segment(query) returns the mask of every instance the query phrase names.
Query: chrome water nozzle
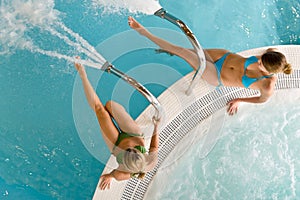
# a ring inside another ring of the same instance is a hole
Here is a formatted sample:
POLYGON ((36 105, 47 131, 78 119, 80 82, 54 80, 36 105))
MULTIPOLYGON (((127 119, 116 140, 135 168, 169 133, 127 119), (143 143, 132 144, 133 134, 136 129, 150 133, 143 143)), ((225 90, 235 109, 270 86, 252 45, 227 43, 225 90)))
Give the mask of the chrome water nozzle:
POLYGON ((110 72, 111 67, 112 69, 112 64, 107 61, 102 65, 101 70, 103 71, 110 72))
POLYGON ((178 27, 187 35, 189 35, 189 37, 194 37, 192 32, 191 31, 183 21, 172 15, 168 13, 167 12, 164 8, 162 8, 158 10, 154 13, 154 15, 166 20, 172 23, 178 27))
POLYGON ((164 18, 164 13, 165 15, 166 11, 164 8, 161 8, 155 12, 154 15, 158 16, 159 17, 164 18))
POLYGON ((122 79, 126 82, 132 86, 139 92, 153 105, 155 109, 155 113, 154 117, 157 121, 158 120, 161 118, 161 114, 162 108, 159 102, 154 95, 147 90, 147 88, 146 88, 134 79, 130 77, 121 71, 116 68, 110 63, 107 61, 102 65, 101 70, 114 75, 122 79))
POLYGON ((188 38, 192 44, 194 48, 197 53, 199 60, 199 65, 197 70, 196 71, 195 75, 194 75, 190 86, 186 93, 187 94, 189 95, 190 93, 197 81, 195 81, 196 77, 201 77, 206 66, 206 61, 204 52, 202 48, 193 33, 185 23, 179 19, 172 15, 167 13, 167 11, 163 8, 162 8, 158 10, 153 14, 155 15, 162 18, 163 19, 165 19, 170 22, 179 27, 185 34, 188 38), (202 67, 200 66, 203 65, 202 67))
POLYGON ((162 18, 165 19, 178 26, 179 25, 178 22, 182 21, 180 20, 174 16, 168 13, 167 12, 164 8, 162 8, 158 10, 154 13, 154 15, 162 18))

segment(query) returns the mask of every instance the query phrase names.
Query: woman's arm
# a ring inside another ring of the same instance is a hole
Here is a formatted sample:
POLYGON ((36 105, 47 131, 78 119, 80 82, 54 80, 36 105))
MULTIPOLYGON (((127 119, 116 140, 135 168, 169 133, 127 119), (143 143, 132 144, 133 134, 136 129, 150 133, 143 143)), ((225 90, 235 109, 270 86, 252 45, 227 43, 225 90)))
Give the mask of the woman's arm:
MULTIPOLYGON (((95 111, 97 105, 101 105, 100 99, 99 98, 95 92, 88 79, 87 76, 84 66, 79 63, 75 62, 75 67, 77 70, 79 74, 82 81, 83 86, 86 97, 89 104, 91 108, 95 111)), ((78 59, 79 59, 79 57, 75 57, 78 59)))
POLYGON ((105 174, 100 177, 101 179, 100 185, 99 186, 101 190, 110 189, 110 184, 113 178, 117 180, 118 181, 127 180, 131 178, 131 177, 130 173, 122 171, 116 169, 114 170, 108 174, 105 174))
POLYGON ((158 151, 159 139, 158 129, 160 121, 158 121, 154 120, 154 128, 153 133, 151 139, 150 145, 149 152, 154 152, 158 151))
POLYGON ((156 165, 158 161, 158 152, 159 140, 159 136, 158 129, 160 121, 154 121, 154 128, 153 133, 151 139, 149 151, 148 157, 147 155, 146 159, 147 165, 145 169, 145 171, 149 171, 153 169, 156 165))
POLYGON ((255 103, 261 103, 265 102, 273 95, 275 86, 276 79, 275 77, 271 77, 270 80, 267 80, 263 83, 265 83, 262 88, 258 89, 260 90, 260 96, 245 98, 240 98, 234 99, 230 101, 227 103, 228 107, 227 111, 229 115, 233 115, 237 113, 239 104, 240 102, 255 103))

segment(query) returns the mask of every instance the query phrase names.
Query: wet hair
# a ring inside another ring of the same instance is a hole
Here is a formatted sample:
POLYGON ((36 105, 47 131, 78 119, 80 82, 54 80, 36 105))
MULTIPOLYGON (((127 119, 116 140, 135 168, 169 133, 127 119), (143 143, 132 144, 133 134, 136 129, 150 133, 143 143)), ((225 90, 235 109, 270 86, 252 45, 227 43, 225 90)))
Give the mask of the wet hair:
POLYGON ((145 174, 144 170, 146 166, 146 160, 144 154, 137 150, 133 148, 128 148, 124 153, 123 160, 123 164, 126 170, 131 173, 131 177, 142 179, 144 178, 145 174))
POLYGON ((267 70, 271 73, 277 73, 282 72, 286 74, 291 74, 292 72, 292 66, 288 63, 287 62, 285 57, 282 53, 272 50, 274 49, 269 49, 262 55, 261 59, 262 63, 267 70))

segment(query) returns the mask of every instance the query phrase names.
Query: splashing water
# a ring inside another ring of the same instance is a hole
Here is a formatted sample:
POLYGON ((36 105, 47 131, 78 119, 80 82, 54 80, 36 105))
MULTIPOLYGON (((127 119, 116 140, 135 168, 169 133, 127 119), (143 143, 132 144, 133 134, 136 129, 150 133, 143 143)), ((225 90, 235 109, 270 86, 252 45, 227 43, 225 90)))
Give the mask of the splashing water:
MULTIPOLYGON (((60 12, 54 8, 55 5, 54 0, 47 0, 43 1, 39 0, 2 0, 0 10, 0 55, 9 55, 17 49, 24 49, 29 50, 34 53, 39 53, 60 59, 64 59, 71 62, 75 62, 75 58, 63 54, 66 54, 56 50, 50 50, 40 44, 36 44, 38 41, 33 41, 31 35, 35 35, 37 30, 42 38, 46 38, 46 40, 51 40, 51 37, 56 37, 66 44, 67 47, 76 50, 75 55, 84 54, 88 59, 80 61, 81 63, 91 67, 100 68, 106 61, 91 45, 78 34, 74 32, 62 23, 59 19, 60 12)), ((128 10, 129 12, 136 13, 152 14, 157 10, 161 8, 157 0, 117 0, 93 0, 92 3, 95 7, 100 7, 104 8, 104 11, 117 12, 124 9, 128 10)))
POLYGON ((131 13, 141 13, 150 15, 155 13, 154 12, 158 10, 162 7, 159 3, 158 0, 92 0, 92 3, 95 8, 103 8, 105 13, 118 13, 123 10, 127 10, 131 13))
POLYGON ((23 49, 28 50, 34 53, 38 53, 52 57, 69 61, 74 62, 75 58, 71 56, 67 56, 64 52, 58 52, 58 50, 49 49, 49 47, 41 46, 43 43, 39 41, 33 41, 32 36, 36 35, 37 30, 41 36, 42 40, 50 40, 54 37, 60 39, 60 42, 64 42, 64 48, 68 48, 73 50, 75 49, 74 55, 84 54, 87 59, 80 61, 81 63, 94 68, 100 68, 106 61, 91 45, 78 34, 74 32, 63 24, 59 19, 60 12, 54 9, 54 0, 49 0, 45 1, 35 0, 28 1, 20 0, 7 1, 3 0, 1 3, 0 14, 0 55, 8 55, 19 49, 23 49))
POLYGON ((22 49, 24 44, 28 43, 29 38, 23 38, 26 32, 33 27, 43 27, 47 24, 52 24, 56 19, 57 21, 58 12, 52 8, 54 7, 54 1, 47 1, 43 4, 33 1, 27 2, 20 0, 8 1, 1 1, 0 16, 0 40, 2 48, 1 49, 1 54, 5 54, 10 52, 12 50, 20 48, 22 49))

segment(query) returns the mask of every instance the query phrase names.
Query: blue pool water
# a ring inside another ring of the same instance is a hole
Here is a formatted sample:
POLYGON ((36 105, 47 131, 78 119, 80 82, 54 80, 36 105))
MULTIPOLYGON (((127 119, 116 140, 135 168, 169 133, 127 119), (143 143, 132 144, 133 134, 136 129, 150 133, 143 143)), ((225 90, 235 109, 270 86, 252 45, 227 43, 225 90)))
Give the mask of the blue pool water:
MULTIPOLYGON (((189 146, 187 150, 180 159, 171 166, 160 170, 156 175, 145 199, 172 199, 176 200, 183 199, 230 199, 234 200, 245 199, 299 199, 300 193, 299 171, 300 165, 298 157, 300 150, 299 146, 300 136, 300 107, 298 103, 300 98, 300 94, 299 89, 276 91, 273 97, 267 103, 259 105, 251 104, 244 104, 240 106, 238 115, 225 118, 224 126, 221 132, 221 138, 206 158, 201 158, 202 150, 201 140, 194 140, 193 144, 189 146)), ((208 135, 216 134, 209 130, 208 135)), ((182 150, 188 145, 185 145, 180 149, 182 150)), ((213 121, 211 125, 215 125, 213 121)))
MULTIPOLYGON (((73 57, 79 53, 73 46, 67 45, 44 29, 54 26, 51 22, 60 20, 66 26, 86 40, 94 47, 101 47, 103 43, 118 34, 129 30, 127 23, 127 17, 130 13, 122 9, 117 12, 101 7, 94 6, 98 1, 53 1, 1 0, 0 73, 0 197, 6 199, 91 199, 104 165, 86 146, 81 140, 81 136, 74 121, 73 92, 76 75, 72 62, 32 52, 23 48, 29 37, 39 47, 73 57), (40 23, 41 19, 57 17, 44 23, 40 23), (40 17, 38 12, 29 12, 31 8, 41 10, 40 17), (30 14, 24 17, 24 12, 30 14), (8 15, 12 13, 17 15, 8 15)), ((204 48, 226 48, 236 52, 251 48, 269 45, 288 44, 300 44, 300 25, 299 21, 300 7, 298 0, 287 1, 281 0, 257 0, 250 2, 236 0, 202 1, 180 1, 171 0, 159 2, 164 8, 186 22, 193 31, 204 48)), ((150 63, 155 63, 157 74, 157 79, 145 83, 156 96, 183 75, 190 72, 188 65, 176 57, 171 57, 164 54, 155 54, 153 47, 136 50, 129 49, 121 55, 110 61, 125 72, 132 70, 137 80, 145 78, 144 74, 138 75, 140 71, 147 71, 150 63), (157 67, 160 63, 167 68, 167 72, 174 68, 174 75, 170 77, 161 73, 157 67), (162 84, 162 78, 166 79, 162 84)), ((125 105, 135 119, 147 104, 135 91, 128 97, 112 91, 116 91, 115 84, 123 84, 109 74, 100 74, 101 78, 97 84, 97 91, 104 102, 112 98, 119 101, 130 102, 125 105)), ((164 28, 171 30, 178 30, 173 25, 156 17, 139 13, 134 15, 146 26, 164 28)), ((96 49, 102 54, 109 59, 108 53, 121 48, 123 43, 114 44, 109 47, 96 49)), ((101 140, 100 133, 96 131, 95 135, 99 134, 99 138, 90 138, 90 145, 101 140)), ((88 69, 89 73, 95 74, 100 72, 94 69, 88 69)), ((108 158, 108 154, 104 153, 104 158, 108 158)))

